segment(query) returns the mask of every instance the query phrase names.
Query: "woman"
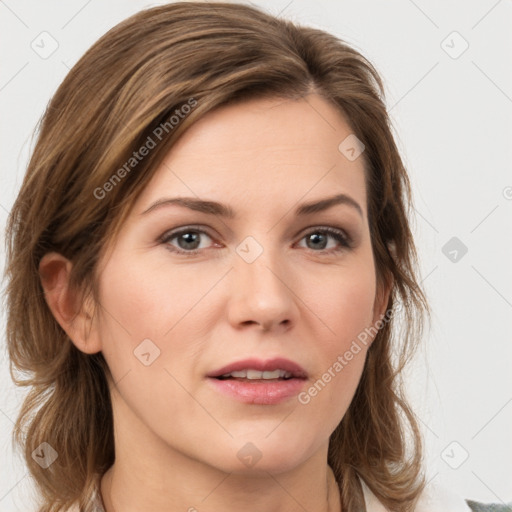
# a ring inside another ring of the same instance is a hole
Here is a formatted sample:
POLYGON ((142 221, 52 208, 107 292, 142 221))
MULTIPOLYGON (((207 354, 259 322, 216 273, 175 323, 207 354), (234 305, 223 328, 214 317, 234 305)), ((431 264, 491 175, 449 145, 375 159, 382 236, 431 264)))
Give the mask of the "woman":
MULTIPOLYGON (((40 511, 85 510, 126 511, 223 510, 306 510, 325 511, 432 510, 432 492, 423 480, 420 431, 400 388, 400 373, 420 335, 426 303, 415 274, 415 250, 407 218, 410 202, 409 181, 390 130, 380 78, 366 58, 331 35, 275 18, 250 7, 234 4, 185 2, 152 8, 129 18, 102 37, 71 70, 47 108, 36 146, 8 226, 8 347, 13 369, 29 373, 15 383, 31 387, 14 431, 42 497, 40 511)), ((463 499, 455 500, 452 510, 471 510, 463 499)))

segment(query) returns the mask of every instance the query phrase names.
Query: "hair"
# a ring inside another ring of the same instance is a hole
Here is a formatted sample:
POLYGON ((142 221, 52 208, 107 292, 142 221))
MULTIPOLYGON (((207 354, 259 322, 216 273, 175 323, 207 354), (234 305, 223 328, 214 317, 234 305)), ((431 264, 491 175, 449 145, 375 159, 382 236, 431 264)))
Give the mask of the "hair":
POLYGON ((98 40, 73 67, 52 98, 38 126, 37 142, 7 224, 7 340, 11 375, 16 385, 29 387, 13 432, 13 443, 22 451, 41 500, 40 512, 60 512, 76 502, 85 510, 98 474, 102 474, 115 462, 113 419, 108 383, 109 369, 101 352, 90 355, 78 350, 55 319, 46 303, 38 269, 43 255, 54 250, 72 261, 70 287, 78 292, 81 303, 91 295, 98 302, 98 266, 108 241, 113 241, 132 205, 179 136, 210 111, 233 102, 265 97, 297 99, 318 93, 343 115, 355 135, 365 144, 363 159, 368 201, 368 215, 378 292, 390 284, 388 311, 400 305, 400 316, 384 323, 368 350, 360 382, 348 410, 330 437, 328 461, 339 484, 343 511, 352 512, 365 508, 359 477, 388 508, 401 512, 412 510, 424 486, 421 437, 415 417, 404 397, 401 374, 421 336, 428 305, 417 279, 417 255, 409 223, 412 206, 410 182, 396 145, 386 107, 384 85, 376 69, 362 54, 334 35, 275 17, 250 6, 232 3, 180 2, 146 9, 118 24, 98 40), (59 453, 54 463, 44 470, 32 459, 32 451, 45 441, 59 453), (156 133, 163 135, 145 157, 133 162, 134 153, 151 139, 156 142, 156 133))

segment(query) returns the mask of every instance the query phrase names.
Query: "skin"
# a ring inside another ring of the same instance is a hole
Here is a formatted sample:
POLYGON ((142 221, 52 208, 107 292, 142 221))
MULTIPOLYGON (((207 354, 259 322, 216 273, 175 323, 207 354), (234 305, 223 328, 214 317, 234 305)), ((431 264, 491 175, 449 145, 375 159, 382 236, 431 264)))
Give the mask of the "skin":
POLYGON ((194 124, 175 145, 135 203, 115 242, 104 255, 99 270, 100 306, 95 315, 90 302, 79 309, 67 284, 71 263, 56 252, 45 255, 40 266, 41 278, 52 313, 79 349, 87 353, 102 351, 112 372, 111 392, 114 415, 116 461, 100 482, 106 512, 211 510, 280 511, 340 511, 339 490, 327 462, 328 439, 350 405, 362 372, 366 351, 365 347, 305 406, 294 397, 275 405, 243 404, 211 388, 205 374, 234 361, 251 357, 263 358, 284 357, 299 363, 309 375, 304 390, 317 381, 350 346, 359 333, 376 322, 385 311, 389 290, 378 294, 367 215, 367 203, 362 156, 351 162, 337 148, 352 131, 338 110, 315 93, 301 100, 260 99, 220 108, 194 124), (172 204, 141 213, 161 197, 194 197, 226 203, 237 213, 233 220, 172 204), (337 193, 345 193, 360 205, 361 213, 346 203, 302 217, 293 215, 297 205, 329 197, 337 193), (151 339, 161 354, 147 367, 133 353, 143 339, 151 339), (253 263, 246 262, 235 250, 250 235, 264 250, 253 263), (204 230, 195 246, 182 236, 160 241, 162 234, 191 225, 204 230), (252 466, 244 464, 236 455, 249 442, 256 447, 262 458, 252 466), (343 231, 352 240, 349 249, 320 229, 327 226, 343 231), (198 254, 178 254, 168 248, 186 251, 198 247, 198 254), (309 236, 320 231, 321 241, 309 236))

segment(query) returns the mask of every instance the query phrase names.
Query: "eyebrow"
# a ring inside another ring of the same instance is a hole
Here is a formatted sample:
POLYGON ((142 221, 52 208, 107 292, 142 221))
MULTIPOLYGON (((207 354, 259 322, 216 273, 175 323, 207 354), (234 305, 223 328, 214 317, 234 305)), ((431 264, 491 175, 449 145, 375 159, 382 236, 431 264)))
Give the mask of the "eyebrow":
MULTIPOLYGON (((173 205, 181 206, 196 211, 207 214, 215 215, 231 219, 236 218, 236 213, 230 206, 214 201, 204 200, 192 197, 177 197, 173 198, 163 198, 159 199, 153 203, 145 210, 140 215, 144 215, 164 206, 173 205)), ((363 218, 363 212, 361 206, 351 196, 344 194, 338 194, 333 196, 312 202, 301 204, 295 211, 295 216, 305 216, 324 211, 336 205, 346 205, 354 208, 363 218)))

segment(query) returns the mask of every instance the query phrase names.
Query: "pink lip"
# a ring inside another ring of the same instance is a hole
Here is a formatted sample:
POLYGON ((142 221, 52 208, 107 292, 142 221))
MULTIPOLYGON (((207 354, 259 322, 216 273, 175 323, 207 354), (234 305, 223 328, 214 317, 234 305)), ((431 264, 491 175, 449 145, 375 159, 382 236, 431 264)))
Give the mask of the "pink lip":
POLYGON ((305 370, 299 365, 289 360, 280 358, 264 361, 253 359, 248 359, 236 362, 225 366, 208 374, 208 381, 216 390, 241 402, 250 404, 271 405, 277 404, 297 395, 304 386, 307 376, 305 370), (292 373, 292 378, 285 380, 264 381, 260 380, 249 381, 240 379, 230 379, 222 380, 215 378, 230 372, 243 370, 246 369, 253 369, 261 371, 270 371, 281 369, 292 373))

